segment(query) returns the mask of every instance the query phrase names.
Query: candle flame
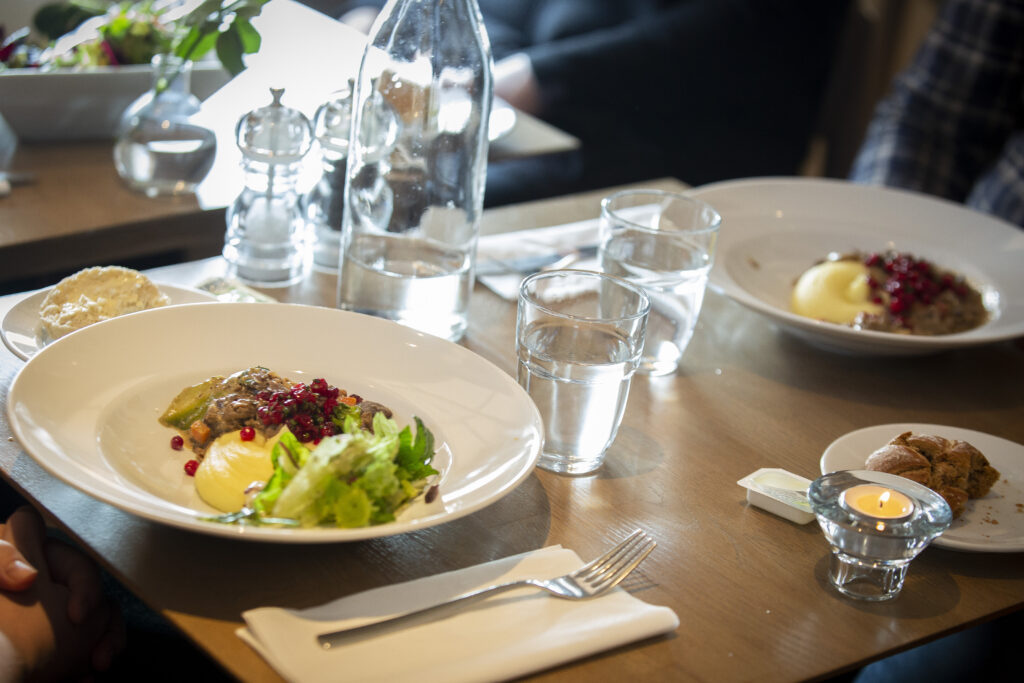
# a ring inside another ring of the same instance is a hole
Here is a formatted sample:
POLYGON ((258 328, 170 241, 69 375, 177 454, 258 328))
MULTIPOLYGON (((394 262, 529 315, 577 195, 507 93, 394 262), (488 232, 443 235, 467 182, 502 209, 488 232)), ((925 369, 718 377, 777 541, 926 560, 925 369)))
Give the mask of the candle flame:
POLYGON ((878 501, 878 505, 879 509, 882 509, 888 501, 890 497, 890 492, 885 490, 879 497, 878 501))

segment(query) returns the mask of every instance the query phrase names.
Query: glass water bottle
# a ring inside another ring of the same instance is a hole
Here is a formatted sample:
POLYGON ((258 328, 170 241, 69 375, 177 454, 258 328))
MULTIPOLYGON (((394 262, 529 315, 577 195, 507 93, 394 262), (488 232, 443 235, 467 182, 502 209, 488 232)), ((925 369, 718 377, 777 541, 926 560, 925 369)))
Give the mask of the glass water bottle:
POLYGON ((464 335, 483 200, 488 146, 488 121, 493 97, 491 52, 476 0, 390 0, 372 28, 355 85, 352 133, 347 171, 338 298, 340 308, 389 318, 422 331, 453 340, 464 335))

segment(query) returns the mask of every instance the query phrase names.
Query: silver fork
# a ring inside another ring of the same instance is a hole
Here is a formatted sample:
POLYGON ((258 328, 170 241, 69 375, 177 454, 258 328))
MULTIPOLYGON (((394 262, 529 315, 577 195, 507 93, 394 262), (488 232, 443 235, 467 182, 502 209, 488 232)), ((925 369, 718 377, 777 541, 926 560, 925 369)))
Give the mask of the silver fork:
POLYGON ((398 622, 421 618, 436 612, 478 601, 490 596, 517 588, 528 587, 539 588, 558 598, 578 600, 594 597, 606 592, 618 584, 639 565, 656 546, 656 542, 639 528, 623 541, 609 551, 569 574, 550 579, 524 579, 495 585, 456 597, 444 602, 361 626, 322 634, 316 638, 322 649, 329 649, 358 635, 367 635, 369 631, 383 630, 394 625, 398 622))

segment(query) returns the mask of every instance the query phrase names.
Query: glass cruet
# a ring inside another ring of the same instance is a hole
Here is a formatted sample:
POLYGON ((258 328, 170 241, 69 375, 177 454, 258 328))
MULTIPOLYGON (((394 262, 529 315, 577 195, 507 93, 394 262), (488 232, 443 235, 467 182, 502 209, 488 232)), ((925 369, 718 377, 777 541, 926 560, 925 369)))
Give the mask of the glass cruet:
POLYGON ((287 286, 303 278, 309 266, 309 231, 300 204, 300 195, 296 186, 303 158, 312 145, 312 129, 310 121, 303 113, 282 104, 283 89, 271 89, 272 103, 242 116, 236 127, 236 143, 243 155, 242 165, 245 173, 245 187, 226 213, 227 229, 223 254, 234 276, 246 283, 264 287, 287 286))

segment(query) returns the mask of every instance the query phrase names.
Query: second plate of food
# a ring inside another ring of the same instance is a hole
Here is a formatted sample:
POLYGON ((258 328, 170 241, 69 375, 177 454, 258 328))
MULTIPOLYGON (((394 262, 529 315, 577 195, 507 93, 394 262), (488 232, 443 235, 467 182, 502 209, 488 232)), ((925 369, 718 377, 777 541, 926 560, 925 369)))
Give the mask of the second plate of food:
POLYGON ((848 353, 882 355, 913 355, 988 343, 1024 336, 1024 242, 1020 228, 951 202, 911 192, 826 179, 768 178, 717 183, 694 189, 691 194, 711 204, 722 216, 722 227, 709 284, 714 289, 773 320, 783 328, 822 348, 848 353), (790 310, 790 295, 800 274, 831 253, 888 251, 907 253, 964 276, 982 295, 989 319, 977 328, 952 334, 925 336, 856 329, 797 315, 790 310))
POLYGON ((902 433, 909 432, 938 436, 951 440, 966 441, 980 451, 1001 475, 986 496, 968 501, 965 512, 932 544, 949 549, 976 552, 1024 552, 1024 515, 1020 512, 1024 504, 1024 446, 1000 437, 969 429, 942 425, 911 423, 900 423, 872 426, 845 434, 828 446, 821 458, 820 467, 823 474, 840 470, 862 470, 869 455, 902 433))

